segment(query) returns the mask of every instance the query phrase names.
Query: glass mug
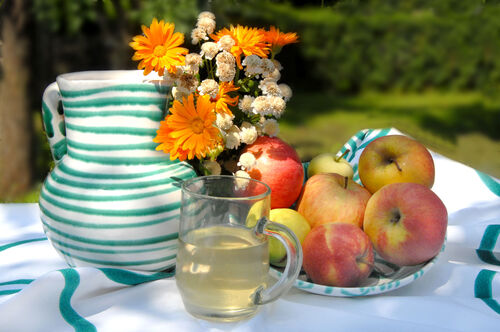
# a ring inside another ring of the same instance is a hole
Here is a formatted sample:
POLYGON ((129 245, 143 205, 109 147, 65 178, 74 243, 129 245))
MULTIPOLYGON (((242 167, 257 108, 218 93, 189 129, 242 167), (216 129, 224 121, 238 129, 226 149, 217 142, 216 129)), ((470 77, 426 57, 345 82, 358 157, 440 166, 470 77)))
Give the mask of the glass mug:
POLYGON ((182 196, 179 235, 179 245, 176 261, 176 283, 187 311, 197 318, 220 321, 235 321, 250 317, 257 312, 258 306, 275 300, 290 288, 300 272, 302 261, 302 253, 300 243, 296 236, 285 226, 269 221, 270 201, 270 188, 262 182, 252 179, 230 176, 203 176, 184 181, 182 185, 182 196), (287 254, 287 264, 281 278, 273 285, 269 285, 269 259, 268 236, 274 237, 284 244, 287 254))

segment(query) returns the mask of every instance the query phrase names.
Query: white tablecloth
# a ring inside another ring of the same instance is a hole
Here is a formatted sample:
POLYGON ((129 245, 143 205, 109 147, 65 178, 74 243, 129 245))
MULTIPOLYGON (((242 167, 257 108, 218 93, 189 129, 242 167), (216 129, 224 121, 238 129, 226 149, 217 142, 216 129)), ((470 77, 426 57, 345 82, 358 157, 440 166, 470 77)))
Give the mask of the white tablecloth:
MULTIPOLYGON (((147 274, 117 269, 69 268, 53 249, 43 232, 37 204, 0 204, 0 332, 42 331, 177 331, 365 331, 500 331, 500 188, 500 181, 434 153, 437 179, 433 188, 448 208, 449 220, 446 249, 440 255, 436 264, 428 273, 409 285, 383 294, 363 297, 343 298, 316 295, 293 288, 283 297, 273 303, 263 306, 255 317, 238 323, 212 323, 194 318, 185 311, 173 277, 167 273, 147 274)), ((355 151, 347 159, 355 165, 364 146, 375 137, 399 132, 392 130, 368 130, 360 132, 347 143, 355 151)))

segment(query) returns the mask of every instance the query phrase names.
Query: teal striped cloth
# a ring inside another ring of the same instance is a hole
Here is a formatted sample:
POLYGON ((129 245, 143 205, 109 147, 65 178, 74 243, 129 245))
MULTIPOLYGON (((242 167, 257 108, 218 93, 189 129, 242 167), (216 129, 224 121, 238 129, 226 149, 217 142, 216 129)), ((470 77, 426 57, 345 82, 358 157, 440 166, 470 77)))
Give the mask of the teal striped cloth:
MULTIPOLYGON (((432 152, 436 168, 436 179, 433 190, 445 203, 449 216, 446 248, 430 271, 407 286, 383 294, 363 297, 345 298, 316 295, 294 288, 276 302, 263 306, 256 316, 244 322, 223 324, 202 321, 192 317, 185 311, 175 284, 174 271, 148 273, 112 268, 69 268, 51 246, 44 234, 37 204, 0 204, 0 332, 45 331, 107 331, 353 331, 500 331, 500 181, 492 177, 432 152)), ((394 129, 361 130, 349 140, 343 148, 352 150, 345 157, 355 168, 355 179, 359 181, 356 164, 363 149, 371 140, 384 135, 401 133, 394 129)))

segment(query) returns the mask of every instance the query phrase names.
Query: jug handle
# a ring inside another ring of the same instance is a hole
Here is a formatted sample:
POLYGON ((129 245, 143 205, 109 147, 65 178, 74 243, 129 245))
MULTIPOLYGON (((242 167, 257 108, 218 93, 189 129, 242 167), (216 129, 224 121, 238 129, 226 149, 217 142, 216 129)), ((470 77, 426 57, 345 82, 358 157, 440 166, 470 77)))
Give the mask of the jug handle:
POLYGON ((56 163, 60 162, 63 157, 67 152, 64 117, 58 110, 61 99, 61 94, 57 82, 53 82, 44 90, 42 101, 42 116, 45 132, 48 139, 53 159, 56 163))

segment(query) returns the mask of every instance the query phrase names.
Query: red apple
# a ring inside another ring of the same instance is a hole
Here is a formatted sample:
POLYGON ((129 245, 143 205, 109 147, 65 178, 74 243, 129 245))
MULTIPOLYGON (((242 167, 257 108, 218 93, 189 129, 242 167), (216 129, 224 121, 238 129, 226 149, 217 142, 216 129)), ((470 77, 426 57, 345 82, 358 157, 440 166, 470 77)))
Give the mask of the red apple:
POLYGON ((369 143, 363 151, 360 157, 358 167, 359 176, 364 186, 372 193, 389 183, 408 182, 419 183, 431 188, 434 182, 435 172, 433 159, 426 147, 419 142, 406 136, 400 135, 388 135, 376 139, 369 143))
POLYGON ((447 211, 445 205, 435 193, 424 185, 413 183, 393 183, 385 186, 376 192, 370 199, 366 207, 364 221, 364 230, 371 240, 377 253, 385 260, 398 265, 416 265, 425 262, 438 254, 444 242, 447 225, 447 211))
POLYGON ((303 167, 298 155, 293 147, 276 137, 260 136, 254 143, 245 147, 242 153, 249 152, 253 154, 256 159, 256 163, 248 172, 251 178, 265 182, 271 189, 271 208, 288 208, 294 203, 300 194, 304 178, 304 172, 303 167))
POLYGON ((303 268, 311 280, 315 283, 328 286, 347 287, 357 286, 369 276, 373 268, 374 260, 374 254, 372 245, 367 235, 358 227, 351 224, 343 223, 332 223, 318 226, 308 233, 302 246, 303 250, 303 268))
POLYGON ((351 223, 361 228, 363 224, 364 211, 371 194, 364 188, 351 179, 335 173, 323 173, 315 175, 308 179, 303 188, 297 207, 297 211, 303 215, 309 222, 312 228, 325 223, 340 222, 351 223))

